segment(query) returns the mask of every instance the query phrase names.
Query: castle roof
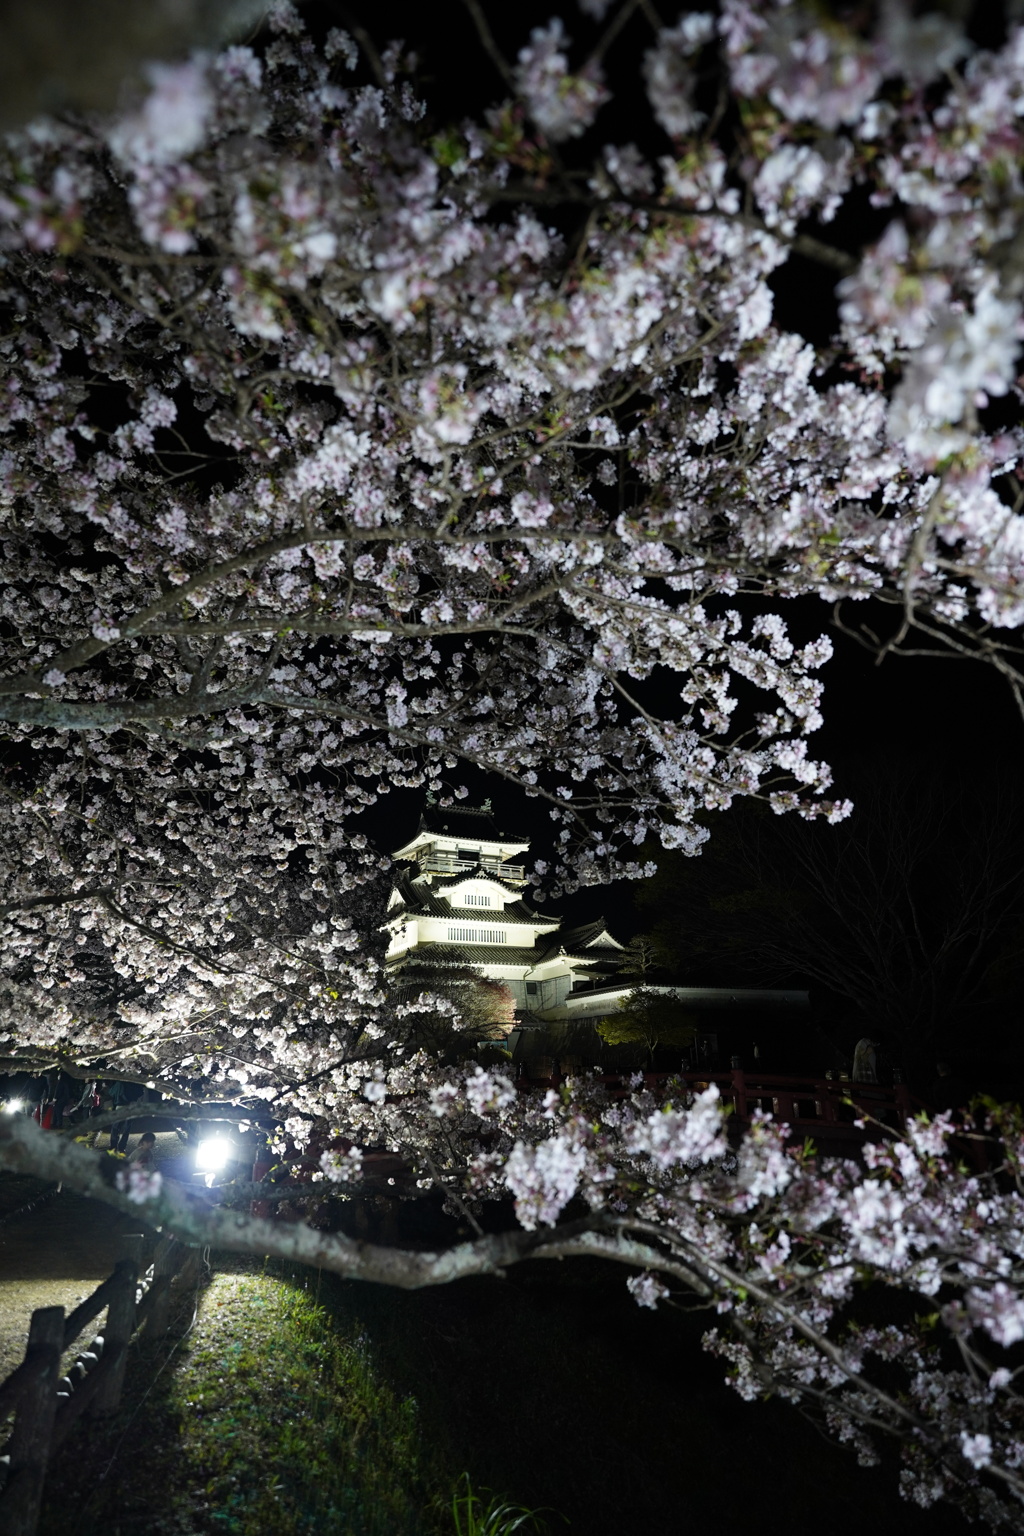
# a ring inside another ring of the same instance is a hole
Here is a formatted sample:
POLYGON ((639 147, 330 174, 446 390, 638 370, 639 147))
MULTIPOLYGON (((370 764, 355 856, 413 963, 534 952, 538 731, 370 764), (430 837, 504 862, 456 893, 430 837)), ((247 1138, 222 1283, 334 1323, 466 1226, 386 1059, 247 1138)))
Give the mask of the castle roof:
POLYGON ((493 881, 511 893, 518 894, 522 882, 515 883, 502 876, 492 867, 478 864, 474 867, 446 875, 435 875, 432 883, 435 890, 460 884, 469 879, 482 878, 493 881))
POLYGON ((590 923, 545 934, 539 942, 545 945, 544 958, 553 958, 563 951, 569 956, 598 960, 613 960, 617 963, 621 963, 623 948, 609 933, 603 917, 590 923))
POLYGON ((555 917, 547 917, 535 911, 521 900, 506 904, 503 909, 482 909, 478 907, 455 906, 451 903, 447 903, 450 912, 462 918, 468 917, 477 922, 508 922, 536 926, 555 927, 560 920, 555 917))
POLYGON ((538 950, 533 946, 476 943, 468 944, 433 942, 429 945, 411 950, 407 954, 397 957, 397 964, 408 958, 418 963, 429 963, 433 960, 478 966, 495 964, 532 966, 538 963, 538 950))
MULTIPOLYGON (((421 824, 429 830, 446 829, 471 831, 475 827, 498 830, 494 818, 492 809, 489 802, 480 807, 475 807, 464 804, 456 806, 443 807, 438 805, 426 805, 421 815, 421 824)), ((483 837, 486 833, 481 830, 476 834, 483 837)))
POLYGON ((489 804, 479 808, 463 805, 446 807, 428 804, 423 808, 416 834, 427 833, 452 837, 463 837, 468 841, 480 841, 527 845, 530 839, 522 835, 503 831, 499 828, 489 804))
MULTIPOLYGON (((564 957, 601 970, 621 967, 623 949, 613 940, 607 944, 599 941, 609 937, 602 918, 593 923, 539 933, 533 945, 446 942, 434 939, 407 952, 427 962, 432 959, 477 965, 494 964, 536 966, 564 957)), ((521 902, 511 904, 500 913, 474 908, 454 908, 446 901, 426 892, 423 906, 404 906, 392 909, 388 917, 431 916, 492 927, 505 921, 526 926, 537 924, 539 917, 521 902)))
POLYGON ((517 887, 503 881, 497 882, 517 898, 500 908, 485 908, 456 905, 446 897, 436 894, 437 885, 457 883, 466 877, 460 876, 439 880, 434 887, 416 881, 409 873, 396 874, 394 888, 400 898, 388 911, 385 921, 418 916, 465 920, 487 924, 508 923, 539 926, 551 928, 559 923, 559 918, 535 912, 519 895, 517 887))

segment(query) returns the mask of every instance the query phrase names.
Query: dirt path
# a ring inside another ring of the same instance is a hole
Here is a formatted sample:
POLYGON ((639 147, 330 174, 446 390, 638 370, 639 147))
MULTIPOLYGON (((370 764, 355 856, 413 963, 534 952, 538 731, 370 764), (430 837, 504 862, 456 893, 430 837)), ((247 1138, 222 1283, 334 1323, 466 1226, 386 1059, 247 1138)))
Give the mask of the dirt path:
MULTIPOLYGON (((0 1382, 22 1360, 32 1310, 62 1304, 69 1311, 109 1275, 116 1261, 119 1236, 124 1233, 143 1230, 140 1221, 69 1191, 54 1193, 51 1186, 9 1174, 0 1174, 0 1382)), ((158 1161, 165 1161, 180 1154, 180 1143, 172 1133, 159 1136, 158 1161)), ((101 1333, 102 1317, 92 1327, 101 1333)))
POLYGON ((61 1304, 69 1311, 110 1273, 116 1260, 119 1234, 139 1229, 139 1222, 67 1191, 46 1198, 35 1208, 0 1225, 0 1380, 6 1377, 23 1356, 31 1315, 36 1308, 61 1304))

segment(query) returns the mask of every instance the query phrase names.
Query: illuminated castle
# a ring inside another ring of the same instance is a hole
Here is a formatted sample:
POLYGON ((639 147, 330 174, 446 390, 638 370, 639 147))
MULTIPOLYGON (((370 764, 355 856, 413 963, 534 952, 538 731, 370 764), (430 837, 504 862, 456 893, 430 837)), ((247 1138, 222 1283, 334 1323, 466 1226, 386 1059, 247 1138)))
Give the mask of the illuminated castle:
MULTIPOLYGON (((560 918, 537 911, 525 900, 525 867, 516 858, 528 852, 530 839, 499 831, 488 801, 480 808, 427 805, 414 836, 392 854, 399 866, 384 922, 390 936, 386 962, 394 968, 437 961, 477 967, 485 977, 508 987, 521 1022, 537 1025, 591 1024, 616 1012, 637 981, 621 974, 625 948, 609 931, 602 917, 586 925, 564 926, 560 918)), ((649 989, 673 997, 685 1007, 717 1015, 724 1011, 807 1008, 809 995, 805 990, 659 985, 649 989)))
POLYGON ((477 966, 487 978, 506 984, 519 1011, 551 1019, 580 1011, 569 1002, 600 987, 603 1014, 613 1011, 630 986, 611 982, 623 958, 623 946, 608 931, 603 920, 566 929, 559 918, 538 912, 525 901, 525 868, 515 859, 529 850, 529 839, 499 831, 488 801, 481 809, 427 806, 414 837, 392 854, 406 868, 396 877, 385 921, 392 938, 386 955, 390 965, 437 960, 477 966))

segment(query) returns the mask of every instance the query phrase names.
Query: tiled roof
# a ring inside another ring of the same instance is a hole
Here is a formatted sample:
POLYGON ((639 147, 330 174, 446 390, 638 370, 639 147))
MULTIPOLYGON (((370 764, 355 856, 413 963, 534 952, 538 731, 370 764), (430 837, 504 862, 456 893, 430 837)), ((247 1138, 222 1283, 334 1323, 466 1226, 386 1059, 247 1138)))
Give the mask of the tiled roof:
POLYGON ((613 945, 595 943, 608 930, 603 916, 593 922, 565 929, 548 936, 549 940, 564 946, 567 952, 580 953, 585 952, 596 957, 613 956, 621 957, 623 952, 621 948, 613 945))
POLYGON ((491 868, 478 864, 477 866, 449 875, 438 875, 433 882, 433 887, 437 889, 461 883, 469 879, 482 877, 492 880, 506 890, 514 894, 518 893, 520 885, 500 876, 491 868))
MULTIPOLYGON (((564 948, 566 960, 583 962, 588 968, 619 964, 622 951, 597 946, 589 948, 570 944, 557 932, 540 935, 536 944, 532 946, 501 944, 460 944, 432 941, 415 947, 412 953, 464 960, 479 964, 502 962, 535 966, 558 957, 564 948)), ((474 908, 473 915, 478 921, 481 913, 474 908)))
POLYGON ((509 904, 504 909, 506 916, 511 913, 523 915, 515 919, 523 921, 527 920, 540 924, 558 924, 559 919, 549 914, 543 914, 529 907, 525 901, 520 900, 509 904))
POLYGON ((432 916, 445 917, 450 915, 451 910, 449 902, 433 896, 429 886, 415 884, 410 875, 404 873, 397 876, 394 887, 399 893, 401 901, 387 911, 385 921, 392 921, 399 917, 419 916, 432 916))
POLYGON ((418 946, 409 952, 409 956, 415 956, 419 959, 436 956, 439 961, 448 960, 478 965, 499 963, 530 966, 537 963, 538 953, 535 947, 497 944, 472 944, 436 943, 432 942, 428 945, 418 946))
POLYGON ((534 912, 522 902, 512 902, 502 908, 483 908, 476 906, 457 906, 444 899, 443 904, 447 911, 447 915, 455 917, 460 921, 472 920, 479 923, 499 924, 505 922, 515 924, 542 927, 557 923, 558 919, 545 918, 534 912))
MULTIPOLYGON (((596 970, 618 969, 622 962, 622 948, 599 940, 607 931, 604 919, 564 929, 548 927, 558 919, 535 912, 520 896, 503 908, 456 907, 424 882, 414 879, 410 872, 396 875, 395 888, 402 898, 387 914, 387 921, 419 916, 482 926, 546 926, 549 931, 538 934, 534 945, 498 944, 463 944, 428 941, 407 953, 479 965, 500 963, 533 966, 558 958, 563 952, 566 959, 596 970)), ((450 887, 466 877, 462 875, 442 878, 436 884, 450 887)))
POLYGON ((426 806, 422 814, 418 830, 444 834, 454 837, 464 836, 468 841, 477 840, 496 842, 529 842, 525 837, 499 831, 491 810, 464 806, 454 807, 426 806))
POLYGON ((397 893, 399 900, 388 907, 385 916, 385 922, 390 922, 403 915, 408 911, 411 902, 415 899, 412 892, 411 882, 405 874, 396 874, 393 886, 393 893, 397 893))
POLYGON ((558 958, 560 952, 564 950, 566 959, 582 963, 587 966, 603 962, 615 964, 621 960, 621 951, 602 947, 585 948, 581 946, 569 944, 557 933, 542 935, 537 945, 538 963, 558 958))
POLYGON ((550 927, 557 922, 557 918, 545 917, 534 912, 521 901, 512 902, 501 908, 490 908, 474 906, 457 907, 446 898, 435 896, 426 886, 413 886, 408 893, 403 892, 404 900, 390 909, 386 916, 386 921, 420 916, 464 922, 469 921, 495 926, 504 923, 522 926, 550 927))

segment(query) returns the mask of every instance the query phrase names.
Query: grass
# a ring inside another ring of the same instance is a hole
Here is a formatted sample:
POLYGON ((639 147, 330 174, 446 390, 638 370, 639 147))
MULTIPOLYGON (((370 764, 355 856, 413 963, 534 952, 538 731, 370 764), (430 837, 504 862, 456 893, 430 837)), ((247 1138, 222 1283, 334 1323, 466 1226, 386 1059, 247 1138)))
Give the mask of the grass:
POLYGON ((797 1411, 778 1400, 748 1404, 724 1384, 722 1366, 700 1348, 700 1335, 714 1317, 639 1309, 628 1295, 621 1269, 596 1262, 537 1263, 511 1268, 506 1280, 467 1280, 441 1288, 401 1293, 351 1282, 337 1284, 343 1308, 369 1333, 378 1369, 397 1393, 415 1395, 435 1464, 468 1472, 474 1486, 498 1490, 501 1500, 541 1511, 553 1536, 622 1536, 633 1531, 667 1536, 702 1536, 710 1530, 741 1533, 759 1523, 795 1530, 827 1525, 830 1536, 863 1536, 864 1530, 899 1531, 902 1536, 967 1536, 968 1526, 948 1505, 924 1511, 898 1498, 896 1467, 862 1469, 848 1451, 824 1439, 797 1411))
POLYGON ((491 1490, 475 1491, 468 1473, 464 1473, 459 1479, 451 1498, 451 1511, 454 1536, 513 1536, 531 1531, 540 1536, 548 1529, 540 1511, 509 1503, 494 1495, 485 1503, 482 1494, 491 1490))
POLYGON ((411 1398, 400 1399, 376 1381, 365 1338, 336 1332, 325 1310, 306 1292, 269 1275, 216 1275, 207 1295, 205 1330, 176 1374, 171 1396, 181 1413, 178 1452, 195 1471, 192 1495, 199 1509, 212 1511, 219 1530, 239 1536, 274 1531, 290 1536, 321 1529, 389 1534, 419 1529, 418 1510, 425 1490, 415 1406, 411 1398))
POLYGON ((122 1409, 110 1423, 83 1425, 62 1453, 48 1483, 40 1536, 189 1536, 216 1532, 228 1536, 416 1536, 435 1530, 435 1514, 451 1483, 428 1469, 415 1403, 377 1378, 367 1340, 350 1321, 347 1326, 317 1300, 315 1273, 311 1289, 275 1274, 227 1261, 202 1294, 195 1324, 154 1383, 160 1345, 137 1350, 122 1409))
POLYGON ((760 1518, 795 1529, 827 1520, 830 1536, 862 1536, 864 1529, 899 1530, 902 1536, 962 1536, 968 1528, 952 1508, 924 1511, 898 1500, 894 1467, 862 1470, 849 1453, 824 1441, 791 1407, 775 1402, 748 1405, 723 1385, 720 1364, 701 1352, 699 1337, 708 1317, 642 1312, 628 1298, 621 1273, 596 1264, 519 1266, 505 1280, 476 1280, 419 1292, 402 1292, 220 1258, 193 1328, 161 1371, 169 1345, 135 1348, 123 1410, 108 1425, 90 1424, 68 1442, 49 1481, 41 1536, 449 1536, 528 1536, 534 1511, 538 1527, 590 1536, 656 1531, 662 1536, 696 1536, 712 1528, 739 1532, 760 1518))

